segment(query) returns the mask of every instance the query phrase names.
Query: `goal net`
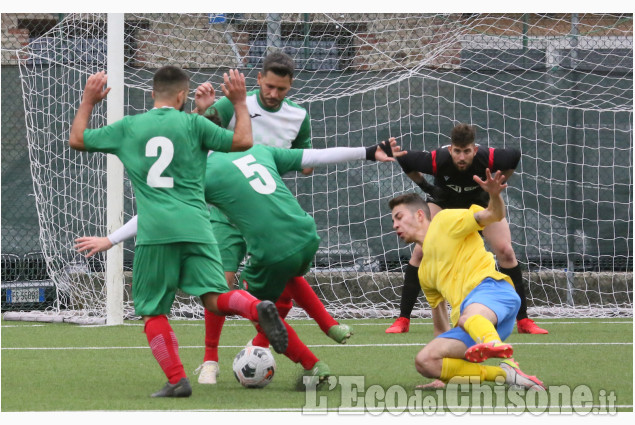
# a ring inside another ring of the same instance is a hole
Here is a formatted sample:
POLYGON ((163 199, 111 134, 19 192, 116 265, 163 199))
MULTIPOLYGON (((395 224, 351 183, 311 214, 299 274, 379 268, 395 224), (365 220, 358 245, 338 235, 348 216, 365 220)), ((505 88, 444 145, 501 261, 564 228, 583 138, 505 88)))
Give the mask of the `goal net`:
MULTIPOLYGON (((124 14, 124 114, 137 114, 152 108, 151 79, 156 68, 170 63, 186 68, 192 77, 192 87, 209 80, 217 90, 227 69, 237 67, 246 74, 248 89, 254 89, 263 58, 270 49, 281 49, 293 57, 297 71, 289 97, 310 111, 313 147, 363 146, 395 136, 404 150, 432 150, 449 142, 450 129, 460 121, 475 125, 479 145, 519 148, 523 156, 505 194, 514 249, 524 273, 530 315, 595 316, 632 315, 633 161, 633 15, 596 14, 209 14, 124 14)), ((39 215, 40 237, 48 274, 57 292, 53 310, 99 318, 105 317, 104 255, 87 259, 73 250, 74 239, 82 235, 106 235, 106 155, 75 152, 67 146, 69 131, 87 75, 107 68, 106 15, 74 13, 18 51, 34 191, 39 215)), ((311 176, 287 175, 284 179, 303 207, 315 219, 322 242, 308 279, 330 312, 339 317, 394 317, 398 311, 403 275, 412 248, 399 241, 392 229, 388 200, 403 192, 420 191, 395 164, 351 163, 318 167, 311 176)), ((181 293, 173 309, 173 317, 202 317, 202 307, 181 293)), ((124 268, 126 274, 125 315, 134 315, 129 291, 134 242, 125 245, 124 268)), ((124 221, 135 214, 134 196, 128 179, 124 184, 124 221)), ((95 109, 93 127, 107 123, 104 104, 95 109)), ((425 316, 429 310, 422 296, 415 307, 414 316, 425 316)))

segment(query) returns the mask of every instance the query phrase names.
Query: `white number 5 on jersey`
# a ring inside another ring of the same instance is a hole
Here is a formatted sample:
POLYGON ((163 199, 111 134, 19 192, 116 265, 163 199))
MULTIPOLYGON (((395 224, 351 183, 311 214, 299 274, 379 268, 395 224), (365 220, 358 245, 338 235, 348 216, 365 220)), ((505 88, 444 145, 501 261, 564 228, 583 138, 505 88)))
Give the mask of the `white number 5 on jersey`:
POLYGON ((158 150, 160 147, 161 151, 159 158, 151 167, 147 176, 147 183, 149 187, 164 188, 172 188, 174 185, 172 177, 168 177, 160 176, 163 172, 170 164, 173 158, 174 152, 174 147, 170 139, 160 136, 151 138, 146 145, 145 157, 155 157, 159 155, 158 150))
POLYGON ((266 195, 274 192, 276 188, 276 183, 272 176, 269 172, 263 165, 256 163, 256 159, 250 154, 233 161, 232 161, 248 179, 249 178, 257 174, 256 178, 250 180, 249 183, 256 192, 266 195))

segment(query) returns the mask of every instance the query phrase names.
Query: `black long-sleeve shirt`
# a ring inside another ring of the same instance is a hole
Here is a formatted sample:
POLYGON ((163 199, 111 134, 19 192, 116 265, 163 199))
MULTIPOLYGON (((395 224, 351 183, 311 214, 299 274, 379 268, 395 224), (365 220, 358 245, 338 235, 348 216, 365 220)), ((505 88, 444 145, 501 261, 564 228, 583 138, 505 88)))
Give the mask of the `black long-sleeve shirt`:
POLYGON ((447 145, 430 152, 424 151, 410 151, 405 155, 397 159, 405 173, 415 171, 434 176, 434 186, 426 188, 425 185, 420 185, 428 194, 427 201, 437 204, 442 208, 469 208, 470 204, 475 204, 487 207, 489 196, 473 179, 474 174, 485 180, 485 171, 488 167, 493 175, 497 170, 504 171, 517 168, 520 158, 520 151, 513 148, 488 148, 479 146, 472 163, 465 171, 460 171, 454 164, 447 145))

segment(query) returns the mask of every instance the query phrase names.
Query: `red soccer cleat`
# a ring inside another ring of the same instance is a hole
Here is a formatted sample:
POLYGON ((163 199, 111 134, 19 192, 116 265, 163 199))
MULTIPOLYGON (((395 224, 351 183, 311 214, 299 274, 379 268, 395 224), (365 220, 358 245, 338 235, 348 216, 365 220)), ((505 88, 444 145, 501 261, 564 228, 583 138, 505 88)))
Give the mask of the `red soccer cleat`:
POLYGON ((410 319, 404 317, 400 317, 384 332, 389 333, 407 333, 409 330, 410 319))
POLYGON ((493 341, 488 343, 483 343, 477 344, 468 348, 465 353, 465 359, 470 362, 476 363, 480 363, 492 357, 501 358, 510 358, 513 354, 513 349, 511 345, 497 341, 493 341))
POLYGON ((528 318, 517 320, 517 329, 519 334, 548 334, 548 331, 539 327, 534 321, 528 318))

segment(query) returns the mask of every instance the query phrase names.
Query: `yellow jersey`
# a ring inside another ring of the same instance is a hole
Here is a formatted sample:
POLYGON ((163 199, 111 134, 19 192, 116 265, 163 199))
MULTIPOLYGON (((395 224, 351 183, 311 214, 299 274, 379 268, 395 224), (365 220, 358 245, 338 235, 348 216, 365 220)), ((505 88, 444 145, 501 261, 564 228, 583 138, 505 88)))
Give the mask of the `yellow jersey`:
POLYGON ((420 285, 431 307, 435 308, 441 301, 446 300, 451 308, 451 323, 456 327, 460 314, 460 305, 470 292, 488 276, 496 280, 505 280, 513 285, 510 277, 497 271, 493 254, 485 249, 484 242, 478 231, 483 229, 474 218, 475 213, 484 209, 477 205, 473 205, 468 209, 445 209, 436 214, 430 224, 422 245, 423 257, 418 273, 420 285))

